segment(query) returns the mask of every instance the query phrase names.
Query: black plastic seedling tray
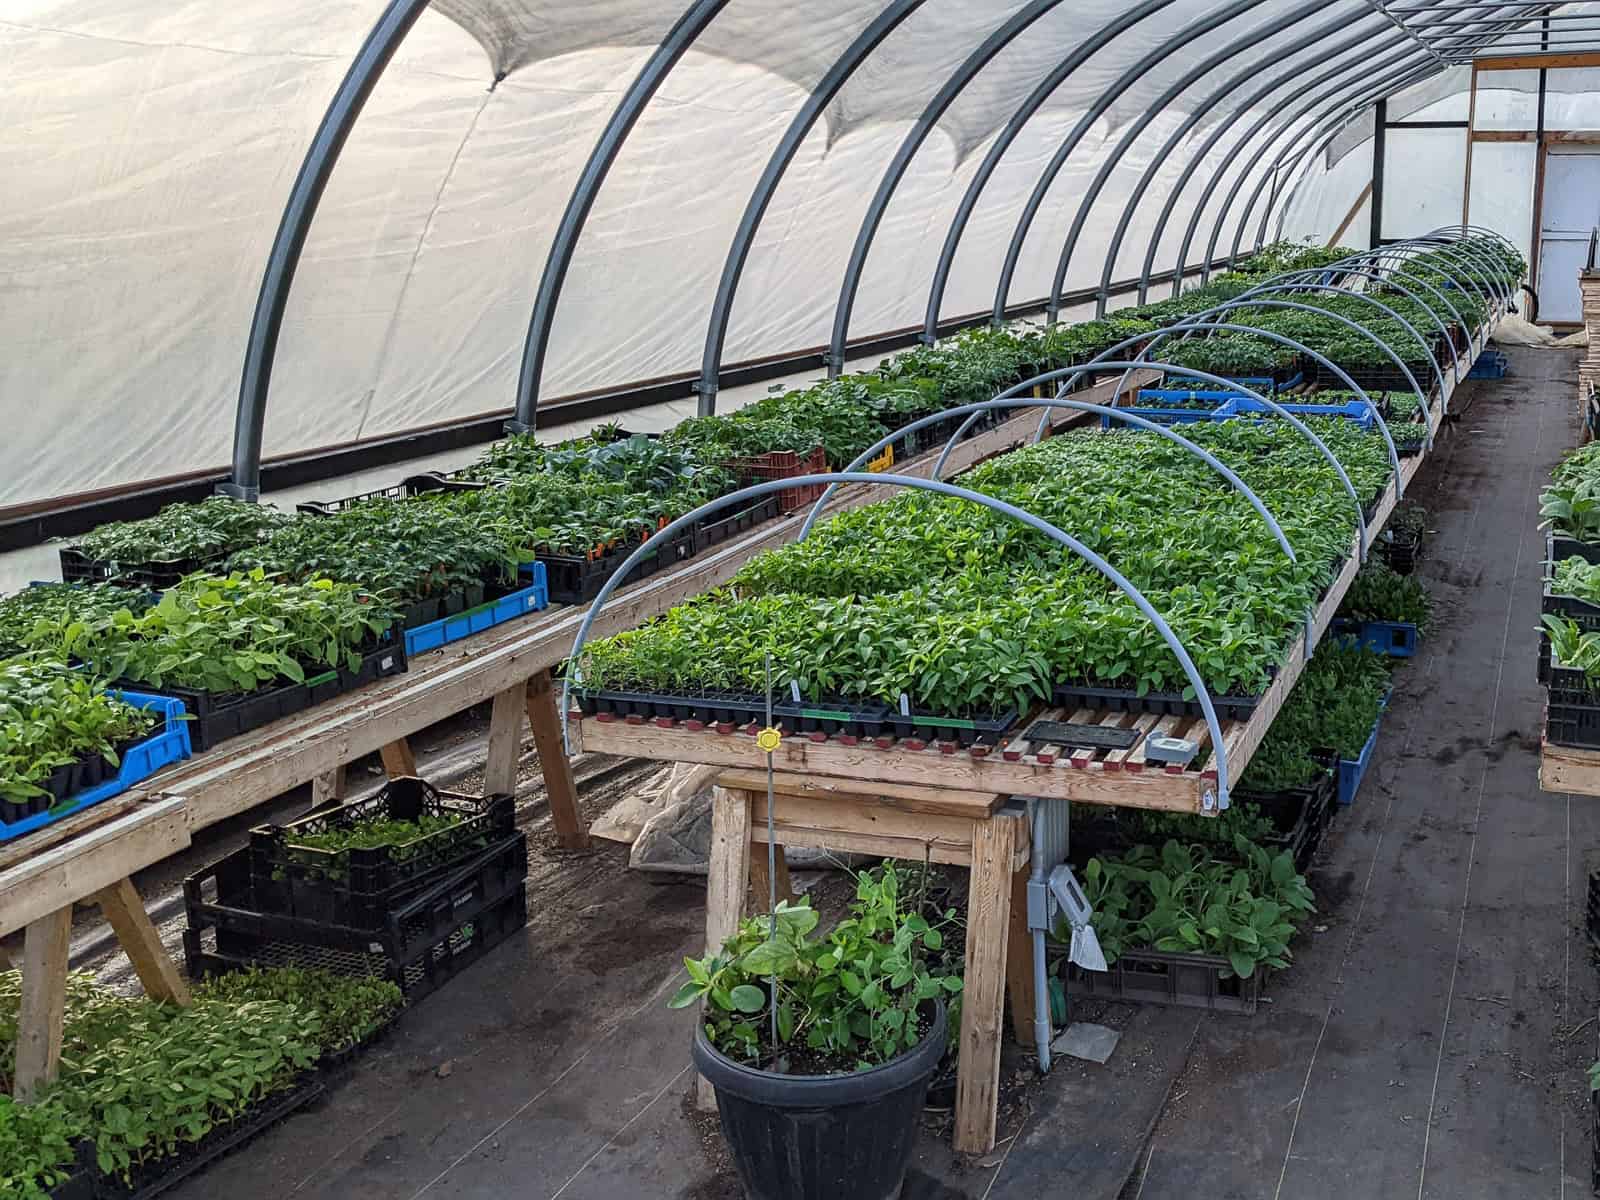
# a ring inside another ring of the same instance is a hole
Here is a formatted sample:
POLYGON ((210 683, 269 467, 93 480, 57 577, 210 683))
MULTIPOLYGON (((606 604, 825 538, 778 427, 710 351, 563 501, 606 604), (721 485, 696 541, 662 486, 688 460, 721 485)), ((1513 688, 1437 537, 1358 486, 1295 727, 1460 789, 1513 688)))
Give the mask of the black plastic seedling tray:
MULTIPOLYGON (((1141 696, 1134 690, 1073 683, 1056 683, 1051 696, 1055 705, 1069 709, 1086 708, 1119 712, 1146 713, 1165 716, 1203 717, 1204 711, 1197 699, 1188 699, 1179 693, 1148 692, 1141 696)), ((1260 696, 1220 696, 1212 694, 1210 698, 1219 720, 1249 721, 1260 701, 1260 696)))

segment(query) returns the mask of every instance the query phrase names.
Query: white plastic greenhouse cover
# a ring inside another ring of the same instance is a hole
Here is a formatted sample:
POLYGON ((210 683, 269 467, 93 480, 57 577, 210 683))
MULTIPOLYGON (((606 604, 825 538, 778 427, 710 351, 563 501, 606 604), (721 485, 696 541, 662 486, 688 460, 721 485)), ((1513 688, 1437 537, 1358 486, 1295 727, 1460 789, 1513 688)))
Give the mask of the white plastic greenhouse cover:
MULTIPOLYGON (((0 507, 227 464, 246 337, 283 204, 326 108, 383 6, 378 0, 8 0, 0 10, 0 423, 0 507)), ((373 91, 333 172, 299 264, 274 365, 263 449, 271 457, 511 408, 534 296, 562 211, 619 97, 684 10, 687 0, 437 0, 416 23, 373 91)), ((555 314, 542 401, 697 369, 718 276, 751 191, 796 109, 887 0, 730 0, 671 71, 627 138, 585 225, 555 314)), ((1163 231, 1155 269, 1170 269, 1202 189, 1256 118, 1309 75, 1343 65, 1353 96, 1375 46, 1429 74, 1443 63, 1370 0, 1175 0, 1096 51, 1052 93, 999 162, 960 243, 941 310, 945 316, 987 311, 1024 202, 1056 148, 1107 88, 1126 84, 1067 161, 1028 232, 1009 302, 1044 298, 1080 198, 1119 139, 1177 80, 1235 42, 1240 49, 1193 81, 1144 131, 1108 179, 1069 265, 1067 290, 1098 284, 1113 226, 1157 150, 1191 113, 1202 112, 1133 215, 1112 276, 1138 276, 1160 207, 1195 152, 1225 122, 1163 231), (1138 65, 1195 23, 1235 13, 1156 63, 1138 65)), ((1023 5, 1015 0, 925 0, 850 77, 788 169, 759 228, 733 309, 724 360, 731 363, 826 344, 849 250, 878 180, 918 113, 964 59, 1023 5)), ((1020 32, 955 100, 907 171, 872 245, 850 326, 853 337, 920 325, 933 267, 957 206, 984 154, 1048 70, 1133 5, 1120 0, 1066 0, 1020 32)), ((1327 233, 1343 200, 1335 150, 1295 195, 1290 231, 1327 233)), ((1327 109, 1308 115, 1256 165, 1229 214, 1229 235, 1258 179, 1327 109)), ((1247 153, 1207 204, 1189 260, 1197 262, 1247 153)), ((1302 110, 1289 104, 1268 134, 1302 110)))

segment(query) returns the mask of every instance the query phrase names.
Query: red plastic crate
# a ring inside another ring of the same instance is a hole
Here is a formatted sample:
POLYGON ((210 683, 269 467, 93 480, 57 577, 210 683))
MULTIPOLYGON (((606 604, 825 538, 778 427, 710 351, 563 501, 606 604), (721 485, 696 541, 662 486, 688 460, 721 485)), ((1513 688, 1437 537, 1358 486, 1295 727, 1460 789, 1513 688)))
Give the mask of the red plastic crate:
MULTIPOLYGON (((732 459, 725 466, 737 475, 740 488, 754 483, 798 477, 827 472, 828 466, 824 449, 819 445, 805 458, 791 451, 774 451, 758 456, 732 459)), ((780 511, 789 512, 814 502, 825 491, 825 485, 809 485, 783 489, 777 493, 780 511)))

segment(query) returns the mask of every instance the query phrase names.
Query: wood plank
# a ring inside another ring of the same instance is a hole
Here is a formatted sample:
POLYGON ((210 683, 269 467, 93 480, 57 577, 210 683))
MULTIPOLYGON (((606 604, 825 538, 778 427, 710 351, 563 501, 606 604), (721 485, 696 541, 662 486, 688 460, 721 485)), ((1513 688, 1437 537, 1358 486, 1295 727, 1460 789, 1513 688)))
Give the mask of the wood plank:
MULTIPOLYGON (((858 854, 875 857, 894 858, 914 862, 934 862, 948 865, 969 866, 971 861, 970 845, 955 845, 943 840, 929 840, 911 836, 896 836, 885 834, 864 834, 833 830, 820 830, 810 823, 775 822, 774 836, 785 846, 803 847, 843 854, 858 854)), ((757 823, 752 833, 753 842, 764 846, 766 839, 765 823, 757 823)))
POLYGON ((1487 55, 1473 59, 1474 71, 1532 70, 1566 68, 1580 68, 1600 66, 1600 53, 1546 51, 1511 55, 1487 55))
POLYGON ((1036 1013, 1033 980, 1033 950, 1031 933, 1028 927, 1027 894, 1030 873, 1029 866, 1025 863, 1012 874, 1011 903, 1007 932, 1006 978, 1012 1021, 1013 1038, 1019 1045, 1032 1046, 1034 1041, 1033 1025, 1036 1013))
POLYGON ((16 1100, 28 1102, 57 1075, 62 1042, 72 908, 69 904, 34 919, 26 928, 18 1027, 18 1040, 15 1056, 14 1093, 16 1100))
POLYGON ((149 799, 148 793, 140 789, 135 789, 31 833, 20 839, 0 846, 0 874, 64 842, 114 820, 137 808, 149 799))
POLYGON ((525 717, 526 684, 517 684, 496 694, 492 706, 484 780, 484 795, 514 794, 517 788, 519 763, 522 744, 522 728, 525 717))
POLYGON ((1364 188, 1351 206, 1342 220, 1327 240, 1324 246, 1331 247, 1336 246, 1354 221, 1363 205, 1371 198, 1375 184, 1373 179, 1369 178, 1364 188))
MULTIPOLYGON (((1027 762, 1010 763, 993 754, 977 760, 966 754, 944 754, 934 748, 920 751, 843 745, 834 739, 820 744, 789 737, 775 754, 783 770, 852 781, 857 792, 863 783, 945 787, 950 791, 1034 795, 1092 803, 1119 804, 1181 812, 1199 812, 1202 781, 1197 774, 1170 776, 1162 772, 1112 773, 1027 762)), ((765 758, 752 737, 742 734, 722 735, 615 722, 603 722, 590 718, 579 723, 584 752, 610 753, 671 761, 697 762, 749 771, 764 771, 765 758)))
POLYGON ((187 847, 191 842, 182 800, 171 799, 142 806, 117 820, 23 862, 0 875, 0 937, 96 893, 126 877, 187 847))
MULTIPOLYGON (((1004 803, 1005 797, 992 793, 974 793, 888 783, 876 784, 868 791, 860 790, 860 781, 774 772, 774 791, 790 796, 829 798, 864 805, 882 805, 907 812, 979 818, 992 814, 1004 803)), ((723 786, 748 790, 763 796, 766 789, 765 771, 724 771, 718 777, 723 786)))
POLYGON ((389 779, 417 777, 417 766, 413 752, 406 738, 400 738, 380 746, 379 751, 385 773, 389 779))
MULTIPOLYGON (((883 805, 864 806, 842 798, 816 796, 798 797, 777 793, 773 799, 774 821, 785 827, 802 827, 808 825, 867 838, 884 836, 961 849, 971 847, 973 822, 992 818, 969 815, 954 816, 909 812, 883 805)), ((756 824, 764 824, 765 794, 752 793, 755 797, 756 824)))
POLYGON ((1537 134, 1530 130, 1474 130, 1470 138, 1470 143, 1530 143, 1536 140, 1537 134))
POLYGON ((525 700, 526 715, 537 750, 553 824, 559 844, 570 850, 585 850, 590 844, 588 830, 580 815, 576 785, 563 742, 551 671, 545 670, 535 675, 527 685, 525 700))
MULTIPOLYGON (((748 887, 750 863, 751 795, 746 791, 715 787, 712 794, 712 829, 708 861, 706 919, 706 945, 708 953, 716 953, 735 931, 743 914, 748 887)), ((714 1111, 716 1106, 713 1088, 702 1076, 697 1079, 697 1103, 702 1111, 714 1111)))
POLYGON ((133 965, 148 997, 187 1007, 192 1002, 188 985, 167 953, 136 889, 130 879, 125 878, 96 894, 95 898, 133 965))
POLYGON ((1573 747, 1559 746, 1544 742, 1542 746, 1539 779, 1541 789, 1548 792, 1593 796, 1600 796, 1600 752, 1573 747))
POLYGON ((346 796, 346 767, 342 764, 329 771, 315 776, 312 781, 312 807, 317 808, 343 800, 346 796))
POLYGON ((994 1147, 1012 885, 1012 856, 1022 818, 1014 812, 1001 812, 988 821, 975 824, 967 925, 966 950, 955 1120, 952 1142, 957 1153, 986 1154, 994 1147))
MULTIPOLYGON (((772 847, 775 871, 769 874, 766 845, 752 851, 750 859, 749 911, 753 913, 769 913, 775 897, 778 903, 795 901, 784 847, 781 843, 773 842, 772 847), (775 892, 772 886, 774 878, 776 882, 775 892)), ((759 815, 752 819, 759 822, 759 815)))
POLYGON ((1138 715, 1131 727, 1141 735, 1134 745, 1125 750, 1114 750, 1107 753, 1105 760, 1107 765, 1120 767, 1127 762, 1130 757, 1136 753, 1141 755, 1140 761, 1143 761, 1143 749, 1145 741, 1160 719, 1156 714, 1145 713, 1138 715))

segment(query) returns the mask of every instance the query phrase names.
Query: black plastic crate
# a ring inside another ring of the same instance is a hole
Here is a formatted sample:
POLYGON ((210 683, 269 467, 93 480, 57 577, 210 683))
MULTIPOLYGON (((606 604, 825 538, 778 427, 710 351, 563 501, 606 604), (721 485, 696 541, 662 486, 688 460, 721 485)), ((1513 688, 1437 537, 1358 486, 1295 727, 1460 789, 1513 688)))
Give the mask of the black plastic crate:
POLYGON ((430 993, 526 924, 526 836, 519 832, 451 875, 435 883, 392 912, 381 930, 363 930, 261 912, 251 893, 248 847, 184 880, 187 927, 183 936, 187 971, 193 977, 256 966, 319 967, 354 976, 376 976, 394 981, 410 1001, 430 993), (515 868, 508 863, 507 846, 514 846, 515 868))
POLYGON ((1107 972, 1089 972, 1069 963, 1066 970, 1067 992, 1073 995, 1247 1014, 1255 1013, 1260 996, 1263 967, 1259 965, 1248 980, 1233 976, 1223 978, 1223 971, 1232 971, 1227 960, 1219 956, 1139 950, 1123 952, 1107 972))
POLYGON ((780 515, 779 497, 774 494, 762 498, 756 502, 729 515, 719 515, 701 522, 695 532, 697 550, 703 550, 726 541, 780 515))
POLYGON ((1275 824, 1275 832, 1259 839, 1258 844, 1275 852, 1287 850, 1293 855, 1296 869, 1303 873, 1307 870, 1331 822, 1336 805, 1337 782, 1336 759, 1331 756, 1320 756, 1325 772, 1313 785, 1272 792, 1233 791, 1231 798, 1233 804, 1252 803, 1275 824))
POLYGON ((234 1120, 214 1128, 196 1142, 187 1144, 175 1153, 134 1167, 127 1183, 116 1177, 100 1176, 93 1194, 100 1200, 151 1200, 167 1192, 294 1113, 324 1097, 327 1089, 314 1072, 306 1072, 290 1088, 264 1096, 234 1120))
POLYGON ((130 587, 141 587, 154 592, 164 591, 178 585, 186 576, 211 569, 228 557, 231 551, 224 550, 212 555, 185 559, 126 563, 93 559, 73 547, 63 547, 58 551, 62 581, 70 583, 89 583, 108 582, 130 587))
MULTIPOLYGON (((1543 574, 1541 613, 1568 617, 1584 631, 1600 631, 1600 605, 1571 596, 1562 595, 1553 591, 1553 580, 1556 563, 1572 557, 1580 558, 1590 564, 1600 563, 1600 547, 1563 538, 1558 539, 1547 532, 1545 563, 1543 574)), ((1546 639, 1543 648, 1547 657, 1547 643, 1546 639)))
POLYGON ((249 847, 254 901, 266 911, 356 928, 378 928, 404 900, 514 833, 515 797, 503 794, 482 798, 439 790, 418 778, 393 779, 372 797, 339 805, 285 825, 271 825, 251 830, 249 847), (404 821, 448 814, 460 817, 459 823, 403 845, 330 851, 294 844, 297 837, 319 834, 374 819, 404 821))
MULTIPOLYGON (((1148 692, 1141 696, 1134 690, 1077 684, 1056 683, 1051 691, 1054 705, 1070 709, 1085 708, 1158 715, 1199 717, 1205 715, 1198 699, 1187 699, 1179 693, 1148 692)), ((1262 698, 1257 696, 1221 696, 1213 694, 1210 699, 1219 720, 1248 721, 1262 698)))
MULTIPOLYGON (((550 602, 554 604, 586 604, 594 600, 609 578, 620 569, 632 551, 632 546, 609 549, 595 557, 541 553, 535 557, 546 566, 550 602)), ((696 553, 696 533, 686 529, 658 547, 630 569, 622 585, 632 584, 688 559, 696 553)))
POLYGON ((1596 950, 1600 950, 1600 871, 1591 871, 1588 876, 1586 899, 1586 930, 1596 950))
MULTIPOLYGON (((1378 389, 1411 391, 1411 382, 1396 364, 1390 363, 1384 366, 1339 364, 1352 383, 1369 393, 1378 389)), ((1313 360, 1311 364, 1315 383, 1324 388, 1347 390, 1351 384, 1321 363, 1313 360)), ((1433 388, 1427 381, 1433 378, 1433 366, 1431 362, 1408 362, 1404 364, 1429 396, 1433 388)))
POLYGON ((304 683, 288 683, 247 693, 220 694, 169 684, 156 688, 128 682, 113 685, 127 690, 147 692, 181 699, 191 719, 187 722, 193 750, 198 754, 221 742, 293 714, 381 678, 407 670, 403 639, 395 633, 388 640, 367 649, 356 672, 342 666, 308 677, 304 683))
POLYGON ((1590 689, 1569 689, 1561 688, 1551 683, 1546 709, 1545 741, 1556 745, 1600 749, 1600 693, 1590 689))
POLYGON ((1377 549, 1389 567, 1398 574, 1407 575, 1413 573, 1421 547, 1422 535, 1420 531, 1407 531, 1385 530, 1375 544, 1377 549))

